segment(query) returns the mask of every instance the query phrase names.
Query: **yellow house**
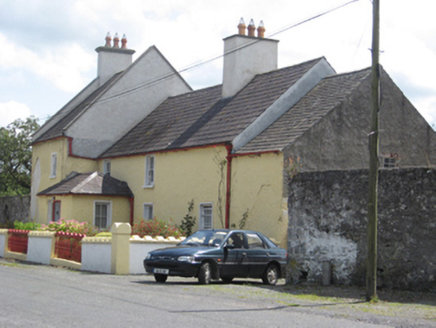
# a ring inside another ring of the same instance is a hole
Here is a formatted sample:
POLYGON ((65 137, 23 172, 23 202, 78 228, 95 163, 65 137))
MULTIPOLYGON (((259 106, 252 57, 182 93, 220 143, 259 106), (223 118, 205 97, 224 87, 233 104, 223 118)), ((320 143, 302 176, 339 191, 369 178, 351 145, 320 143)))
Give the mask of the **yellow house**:
MULTIPOLYGON (((277 41, 264 38, 262 33, 245 35, 245 25, 240 24, 239 33, 224 39, 224 65, 222 85, 193 91, 164 58, 156 48, 152 46, 131 65, 131 50, 111 47, 109 35, 105 46, 97 48, 99 55, 99 76, 39 130, 34 137, 32 183, 32 218, 42 223, 61 217, 89 222, 103 229, 112 222, 134 222, 156 218, 180 224, 192 202, 198 229, 227 228, 234 227, 260 231, 285 246, 287 241, 288 219, 288 180, 300 171, 335 170, 367 167, 367 132, 369 107, 370 69, 344 74, 336 74, 324 57, 283 68, 277 68, 277 41)), ((436 139, 423 119, 382 69, 382 79, 388 87, 384 91, 384 114, 391 118, 385 128, 386 136, 380 140, 381 160, 392 166, 409 165, 425 163, 436 139), (412 131, 417 134, 412 141, 404 140, 404 131, 412 131), (426 128, 417 130, 416 125, 426 128)))

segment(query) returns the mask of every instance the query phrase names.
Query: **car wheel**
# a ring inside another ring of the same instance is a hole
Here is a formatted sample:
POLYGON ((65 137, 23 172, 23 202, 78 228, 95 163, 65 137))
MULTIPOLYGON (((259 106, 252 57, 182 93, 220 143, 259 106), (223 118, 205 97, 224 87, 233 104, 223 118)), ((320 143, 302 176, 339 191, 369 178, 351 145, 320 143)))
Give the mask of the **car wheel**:
POLYGON ((272 264, 268 266, 264 273, 262 277, 263 283, 269 285, 274 285, 277 283, 279 275, 279 272, 277 266, 273 264, 272 264))
POLYGON ((210 263, 203 263, 199 270, 198 276, 198 280, 200 284, 209 284, 211 280, 211 268, 210 263))
POLYGON ((155 274, 154 277, 156 281, 157 282, 161 283, 165 283, 167 279, 168 276, 163 274, 155 274))
POLYGON ((233 281, 233 277, 222 277, 221 279, 224 283, 228 284, 232 282, 233 281))

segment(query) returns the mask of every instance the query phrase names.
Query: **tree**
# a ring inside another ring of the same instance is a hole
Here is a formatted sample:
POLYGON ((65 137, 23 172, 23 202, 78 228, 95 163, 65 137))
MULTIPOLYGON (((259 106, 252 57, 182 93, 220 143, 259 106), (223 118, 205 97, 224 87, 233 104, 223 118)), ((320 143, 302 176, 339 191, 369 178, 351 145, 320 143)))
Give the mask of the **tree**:
POLYGON ((11 123, 6 127, 0 127, 0 196, 26 195, 30 194, 31 182, 31 161, 32 157, 31 142, 31 135, 40 127, 35 117, 30 117, 25 120, 18 119, 11 123))

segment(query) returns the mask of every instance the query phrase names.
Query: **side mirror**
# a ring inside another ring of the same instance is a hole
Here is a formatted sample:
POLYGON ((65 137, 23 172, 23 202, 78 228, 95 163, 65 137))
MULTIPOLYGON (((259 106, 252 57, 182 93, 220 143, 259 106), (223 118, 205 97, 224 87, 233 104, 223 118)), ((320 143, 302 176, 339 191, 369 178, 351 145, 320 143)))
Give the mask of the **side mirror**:
POLYGON ((223 247, 226 249, 235 249, 235 245, 231 244, 227 244, 223 247))

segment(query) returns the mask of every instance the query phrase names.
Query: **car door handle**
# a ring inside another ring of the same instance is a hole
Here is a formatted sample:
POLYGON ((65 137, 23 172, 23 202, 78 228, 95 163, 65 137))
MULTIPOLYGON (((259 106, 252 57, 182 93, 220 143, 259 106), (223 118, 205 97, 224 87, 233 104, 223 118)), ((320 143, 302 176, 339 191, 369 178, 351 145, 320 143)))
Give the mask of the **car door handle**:
POLYGON ((247 253, 243 252, 245 253, 242 253, 242 257, 245 258, 247 257, 247 253))

